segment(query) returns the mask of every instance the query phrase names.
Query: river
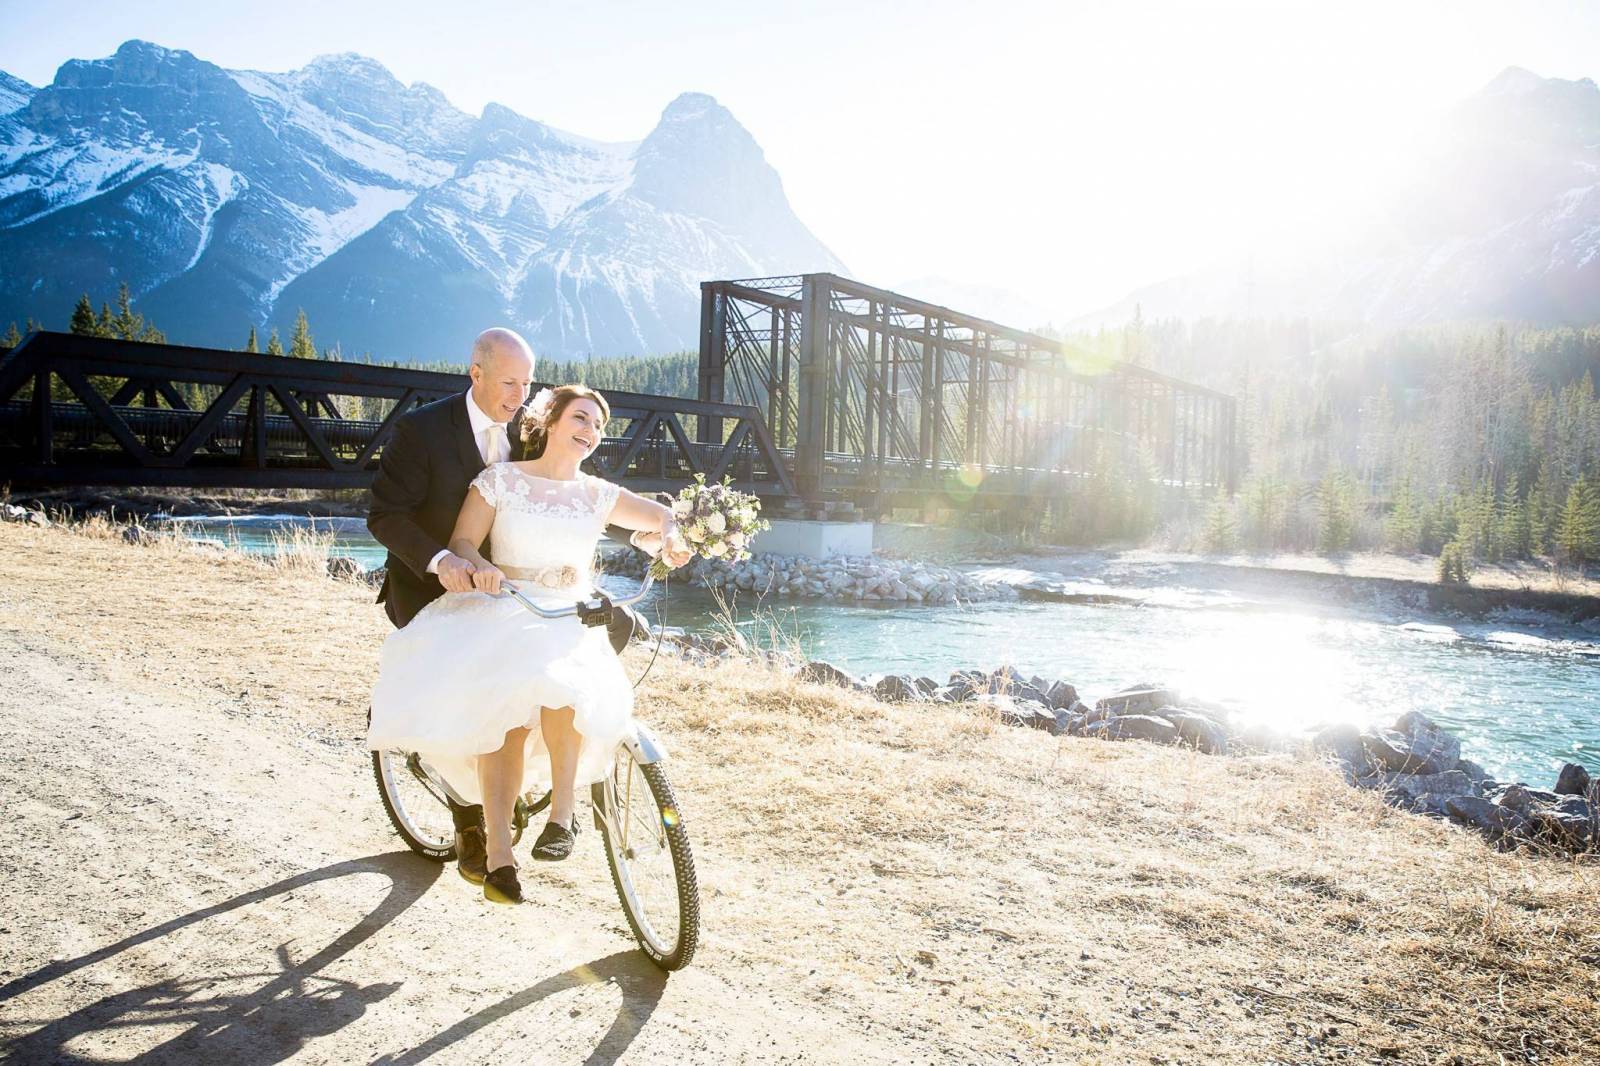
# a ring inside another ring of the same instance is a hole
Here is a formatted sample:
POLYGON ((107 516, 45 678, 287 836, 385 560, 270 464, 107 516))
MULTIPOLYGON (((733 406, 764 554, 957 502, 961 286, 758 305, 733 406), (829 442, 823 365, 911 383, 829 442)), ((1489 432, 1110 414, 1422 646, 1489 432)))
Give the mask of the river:
MULTIPOLYGON (((1025 673, 1072 681, 1087 701, 1137 682, 1156 681, 1228 707, 1237 715, 1293 731, 1325 722, 1386 723, 1405 711, 1419 710, 1461 736, 1463 751, 1499 778, 1548 787, 1562 761, 1576 761, 1600 772, 1600 644, 1591 630, 1531 621, 1480 622, 1403 610, 1238 593, 1179 580, 1140 589, 1140 605, 1021 602, 982 604, 956 610, 743 599, 735 605, 736 625, 763 640, 776 639, 858 674, 906 673, 944 678, 956 668, 1010 665, 1025 673)), ((253 551, 271 551, 275 534, 305 526, 333 537, 332 551, 372 568, 385 556, 358 518, 306 519, 283 515, 175 520, 188 535, 253 551)), ((670 625, 699 628, 716 623, 719 606, 703 591, 678 583, 645 603, 646 615, 670 625)), ((607 578, 619 590, 630 582, 607 578)))

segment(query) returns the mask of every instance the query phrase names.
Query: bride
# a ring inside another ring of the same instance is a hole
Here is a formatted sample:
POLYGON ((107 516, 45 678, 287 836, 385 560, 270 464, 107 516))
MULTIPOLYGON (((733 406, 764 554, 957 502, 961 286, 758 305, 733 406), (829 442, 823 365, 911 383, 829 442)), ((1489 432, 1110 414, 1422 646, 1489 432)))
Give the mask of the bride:
POLYGON ((522 420, 524 438, 545 445, 538 459, 489 464, 471 484, 447 547, 472 565, 474 592, 447 593, 386 639, 373 695, 368 747, 419 752, 463 799, 484 805, 488 866, 484 897, 499 903, 521 902, 509 825, 517 796, 532 789, 552 791, 549 819, 532 850, 535 859, 565 859, 573 846, 575 787, 602 779, 609 770, 616 745, 630 728, 633 692, 603 628, 585 626, 574 617, 542 620, 499 592, 506 581, 545 604, 570 603, 589 593, 595 547, 607 523, 661 534, 670 566, 686 563, 690 552, 678 541, 671 510, 578 469, 601 441, 610 410, 603 396, 583 385, 566 385, 537 395, 522 420), (486 538, 494 563, 479 553, 486 538))

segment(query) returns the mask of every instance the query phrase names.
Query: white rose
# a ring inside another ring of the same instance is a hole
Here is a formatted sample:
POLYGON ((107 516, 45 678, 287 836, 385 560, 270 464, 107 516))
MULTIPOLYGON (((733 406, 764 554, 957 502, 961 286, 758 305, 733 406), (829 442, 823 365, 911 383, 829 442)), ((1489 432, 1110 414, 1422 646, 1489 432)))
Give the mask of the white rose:
POLYGON ((705 524, 708 531, 713 534, 721 534, 726 530, 727 524, 724 515, 720 513, 714 512, 705 520, 705 524))
POLYGON ((691 500, 678 499, 672 505, 672 511, 674 516, 681 519, 688 516, 693 511, 693 505, 691 500))
POLYGON ((724 556, 728 553, 728 545, 723 542, 719 541, 707 547, 706 554, 712 558, 720 558, 724 556))
POLYGON ((748 542, 748 536, 742 532, 734 532, 728 536, 728 541, 736 552, 745 548, 748 542))
POLYGON ((692 541, 696 543, 704 542, 707 534, 707 531, 703 522, 698 520, 688 525, 686 532, 686 536, 692 541))

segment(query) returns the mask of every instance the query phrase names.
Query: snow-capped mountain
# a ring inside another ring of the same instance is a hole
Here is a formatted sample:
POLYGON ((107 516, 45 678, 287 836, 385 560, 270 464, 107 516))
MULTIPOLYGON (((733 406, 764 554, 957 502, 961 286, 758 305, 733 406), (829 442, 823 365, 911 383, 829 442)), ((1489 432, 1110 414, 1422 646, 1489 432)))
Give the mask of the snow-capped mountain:
POLYGON ((104 299, 126 280, 140 309, 179 342, 235 347, 251 326, 285 328, 303 307, 320 343, 384 358, 459 358, 475 332, 489 324, 513 324, 549 356, 662 351, 696 346, 702 279, 844 268, 799 222, 758 145, 727 111, 708 96, 686 94, 668 105, 657 128, 639 142, 608 145, 565 133, 492 104, 474 119, 422 82, 405 87, 378 63, 355 54, 324 56, 289 74, 225 70, 184 52, 130 40, 109 59, 67 62, 50 85, 38 90, 6 75, 0 85, 0 278, 0 321, 28 316, 60 324, 84 290, 104 299))
POLYGON ((1592 323, 1600 319, 1600 90, 1593 81, 1546 78, 1513 66, 1458 106, 1419 145, 1415 172, 1381 198, 1382 207, 1367 217, 1349 219, 1338 242, 1312 245, 1289 238, 1227 263, 1136 291, 1114 306, 1078 321, 1078 325, 1127 321, 1138 305, 1145 317, 1261 316, 1298 315, 1354 321, 1401 323, 1506 317, 1543 324, 1592 323))

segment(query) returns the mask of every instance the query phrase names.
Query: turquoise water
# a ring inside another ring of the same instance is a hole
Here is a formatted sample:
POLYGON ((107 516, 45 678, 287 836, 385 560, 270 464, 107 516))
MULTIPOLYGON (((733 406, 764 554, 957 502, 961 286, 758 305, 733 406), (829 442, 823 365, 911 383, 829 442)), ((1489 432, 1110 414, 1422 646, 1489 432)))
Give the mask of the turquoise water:
MULTIPOLYGON (((928 674, 942 681, 954 668, 1006 666, 1072 682, 1087 701, 1136 682, 1157 681, 1226 706, 1240 716, 1293 730, 1333 721, 1386 724, 1405 711, 1419 710, 1459 734, 1465 753, 1498 777, 1548 787, 1562 761, 1576 761, 1600 772, 1600 644, 1592 632, 1530 623, 1485 623, 1311 603, 1241 599, 1225 591, 1177 587, 1139 590, 1158 605, 1133 606, 1027 602, 984 604, 956 610, 771 601, 758 607, 748 596, 733 605, 741 628, 763 638, 775 628, 781 640, 854 672, 928 674)), ((361 519, 264 518, 185 521, 189 535, 269 551, 273 532, 308 524, 337 537, 336 551, 369 566, 382 565, 384 551, 370 538, 361 519)), ((719 611, 705 592, 674 585, 665 604, 657 594, 645 604, 648 617, 691 629, 709 625, 719 611)), ((616 589, 631 586, 625 579, 606 579, 616 589)))

